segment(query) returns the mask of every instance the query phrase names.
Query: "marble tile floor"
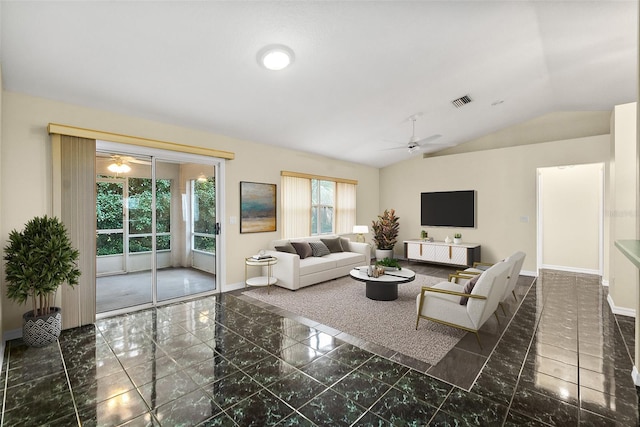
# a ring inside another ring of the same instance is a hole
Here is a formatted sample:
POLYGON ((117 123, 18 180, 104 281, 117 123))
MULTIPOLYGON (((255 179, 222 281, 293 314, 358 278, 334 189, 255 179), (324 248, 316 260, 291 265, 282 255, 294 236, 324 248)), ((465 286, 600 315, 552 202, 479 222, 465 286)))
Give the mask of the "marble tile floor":
MULTIPOLYGON (((631 379, 634 320, 612 315, 598 277, 554 271, 542 271, 509 323, 505 322, 496 346, 485 358, 479 374, 466 388, 447 382, 422 372, 394 355, 383 356, 340 338, 339 332, 301 319, 290 318, 241 299, 237 293, 209 297, 100 320, 94 325, 63 331, 58 342, 42 349, 25 347, 18 339, 6 343, 0 383, 2 392, 2 426, 106 426, 251 425, 308 426, 485 425, 634 426, 638 424, 638 392, 631 379)), ((484 350, 458 348, 441 370, 459 371, 484 350)))

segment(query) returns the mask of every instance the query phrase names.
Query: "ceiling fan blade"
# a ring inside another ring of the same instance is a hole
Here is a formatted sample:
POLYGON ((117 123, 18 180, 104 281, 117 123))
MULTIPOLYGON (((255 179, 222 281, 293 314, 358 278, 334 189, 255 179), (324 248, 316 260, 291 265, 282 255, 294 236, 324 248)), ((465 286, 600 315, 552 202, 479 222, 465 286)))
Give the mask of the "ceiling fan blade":
POLYGON ((435 134, 421 139, 415 142, 415 143, 419 145, 426 144, 439 138, 443 136, 439 134, 435 134))

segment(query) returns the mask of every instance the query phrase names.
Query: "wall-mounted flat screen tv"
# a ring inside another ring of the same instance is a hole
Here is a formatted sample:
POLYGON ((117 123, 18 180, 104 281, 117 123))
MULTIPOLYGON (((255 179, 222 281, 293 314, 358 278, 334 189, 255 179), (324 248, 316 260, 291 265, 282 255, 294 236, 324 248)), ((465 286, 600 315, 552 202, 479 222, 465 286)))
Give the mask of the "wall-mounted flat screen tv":
POLYGON ((470 227, 472 228, 476 226, 476 194, 475 190, 468 190, 464 191, 451 191, 425 192, 421 193, 421 226, 443 227, 445 226, 452 227, 470 227))

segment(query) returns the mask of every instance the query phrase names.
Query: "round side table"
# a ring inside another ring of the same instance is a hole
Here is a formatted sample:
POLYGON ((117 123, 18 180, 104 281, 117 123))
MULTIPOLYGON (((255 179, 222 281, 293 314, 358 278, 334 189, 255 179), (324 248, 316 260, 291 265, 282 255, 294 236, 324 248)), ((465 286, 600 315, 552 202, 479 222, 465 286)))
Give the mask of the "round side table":
POLYGON ((260 259, 256 259, 252 257, 245 258, 245 288, 248 286, 266 286, 269 294, 269 286, 273 285, 277 282, 277 278, 273 276, 272 268, 279 260, 275 257, 260 259), (262 276, 248 277, 248 270, 250 266, 261 267, 267 267, 267 276, 262 276))

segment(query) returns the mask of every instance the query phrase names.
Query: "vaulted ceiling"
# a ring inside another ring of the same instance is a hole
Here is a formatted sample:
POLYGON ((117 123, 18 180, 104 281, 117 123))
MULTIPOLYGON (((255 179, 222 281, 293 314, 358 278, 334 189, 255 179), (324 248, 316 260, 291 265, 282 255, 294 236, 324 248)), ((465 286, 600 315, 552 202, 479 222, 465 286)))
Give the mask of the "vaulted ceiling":
POLYGON ((4 89, 208 131, 238 138, 381 167, 410 157, 406 148, 413 131, 410 117, 415 117, 416 139, 434 136, 420 148, 423 153, 459 144, 555 111, 601 111, 637 99, 638 1, 368 1, 207 1, 65 2, 55 0, 38 2, 1 1, 1 59, 4 89), (286 70, 270 71, 258 65, 257 53, 270 44, 284 44, 295 52, 295 62, 286 70), (467 94, 472 102, 457 109, 451 101, 467 94))

